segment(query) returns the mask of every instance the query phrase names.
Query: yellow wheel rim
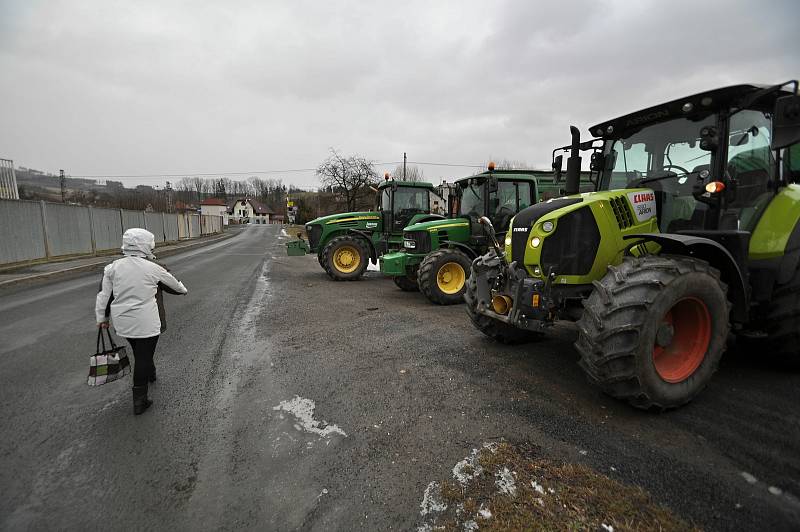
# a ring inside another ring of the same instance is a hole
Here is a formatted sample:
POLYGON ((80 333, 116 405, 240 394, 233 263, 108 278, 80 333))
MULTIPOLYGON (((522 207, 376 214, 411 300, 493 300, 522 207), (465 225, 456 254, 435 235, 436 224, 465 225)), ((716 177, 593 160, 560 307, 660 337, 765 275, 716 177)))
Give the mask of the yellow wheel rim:
POLYGON ((446 294, 454 294, 458 292, 464 287, 466 276, 464 269, 460 264, 454 262, 450 262, 443 265, 439 270, 437 274, 437 284, 439 289, 446 294))
POLYGON ((334 267, 341 273, 352 273, 358 268, 361 262, 361 257, 359 252, 355 247, 348 245, 340 246, 334 253, 333 258, 334 267))

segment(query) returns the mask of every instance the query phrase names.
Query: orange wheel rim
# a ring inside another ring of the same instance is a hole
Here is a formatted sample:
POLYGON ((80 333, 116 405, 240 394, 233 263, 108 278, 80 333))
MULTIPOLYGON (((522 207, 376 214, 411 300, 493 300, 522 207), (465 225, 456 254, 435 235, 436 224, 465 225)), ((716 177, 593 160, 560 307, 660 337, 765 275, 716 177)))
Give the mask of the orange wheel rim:
POLYGON ((663 380, 670 383, 679 383, 689 378, 701 364, 708 350, 711 338, 712 323, 710 314, 704 302, 694 297, 689 297, 680 300, 666 313, 658 327, 653 350, 653 360, 656 371, 663 380))

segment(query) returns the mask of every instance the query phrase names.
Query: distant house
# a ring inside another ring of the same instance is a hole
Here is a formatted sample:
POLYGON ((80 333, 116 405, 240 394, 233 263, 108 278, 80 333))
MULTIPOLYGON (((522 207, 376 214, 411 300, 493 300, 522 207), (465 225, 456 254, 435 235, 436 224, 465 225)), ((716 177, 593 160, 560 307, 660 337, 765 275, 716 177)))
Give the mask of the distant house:
POLYGON ((270 218, 270 223, 279 224, 284 224, 284 215, 282 214, 273 214, 270 218))
POLYGON ((193 204, 188 204, 181 201, 176 201, 175 206, 175 210, 178 212, 197 212, 197 206, 193 204))
POLYGON ((270 224, 270 216, 275 213, 270 208, 259 202, 250 198, 241 198, 228 205, 228 211, 229 219, 239 223, 270 224))
POLYGON ((222 216, 223 220, 223 225, 228 225, 229 223, 228 205, 225 201, 217 198, 208 198, 201 201, 200 207, 201 215, 209 215, 222 216))

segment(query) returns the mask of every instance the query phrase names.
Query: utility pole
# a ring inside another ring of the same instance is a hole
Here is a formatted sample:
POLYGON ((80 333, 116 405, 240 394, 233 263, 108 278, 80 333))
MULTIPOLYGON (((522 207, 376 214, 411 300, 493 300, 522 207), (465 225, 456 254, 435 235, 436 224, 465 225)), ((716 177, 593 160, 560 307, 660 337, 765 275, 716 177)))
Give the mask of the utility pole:
POLYGON ((405 151, 404 153, 403 160, 404 158, 403 165, 403 181, 407 180, 406 179, 406 167, 407 155, 405 151))
POLYGON ((172 187, 170 181, 166 181, 165 187, 167 203, 167 210, 168 214, 173 212, 172 201, 172 187))
POLYGON ((60 186, 62 203, 65 203, 66 193, 65 174, 63 169, 60 169, 60 186))

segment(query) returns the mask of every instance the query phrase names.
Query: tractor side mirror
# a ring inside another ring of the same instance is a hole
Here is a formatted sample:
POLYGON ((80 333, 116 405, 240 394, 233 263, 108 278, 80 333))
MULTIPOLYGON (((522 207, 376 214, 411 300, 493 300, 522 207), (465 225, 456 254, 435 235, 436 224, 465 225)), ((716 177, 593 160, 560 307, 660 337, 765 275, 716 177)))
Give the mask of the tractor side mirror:
POLYGON ((554 173, 554 183, 560 183, 562 175, 563 159, 563 155, 558 155, 553 158, 552 166, 554 173))
POLYGON ((775 150, 781 149, 800 142, 800 95, 789 95, 777 99, 775 105, 773 116, 773 130, 771 148, 775 150))

